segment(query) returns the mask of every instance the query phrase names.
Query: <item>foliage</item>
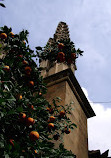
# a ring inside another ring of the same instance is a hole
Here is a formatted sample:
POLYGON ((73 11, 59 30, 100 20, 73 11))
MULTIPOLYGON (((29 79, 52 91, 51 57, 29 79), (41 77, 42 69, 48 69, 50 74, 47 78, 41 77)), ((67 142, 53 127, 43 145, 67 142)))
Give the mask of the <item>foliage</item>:
MULTIPOLYGON (((5 8, 5 5, 2 3, 0 3, 0 6, 5 8)), ((4 0, 0 0, 2 1, 4 0)))
POLYGON ((4 50, 6 54, 0 61, 0 122, 0 157, 5 157, 18 158, 22 156, 26 158, 36 158, 34 157, 43 158, 58 158, 71 157, 69 158, 75 157, 71 151, 67 151, 64 147, 62 143, 60 145, 58 149, 54 148, 54 144, 58 139, 61 140, 62 136, 66 130, 72 129, 77 126, 71 122, 68 116, 71 110, 71 105, 62 106, 60 102, 60 98, 53 99, 53 104, 50 105, 45 99, 43 95, 46 93, 46 87, 43 81, 43 79, 40 75, 40 71, 36 63, 32 58, 34 57, 37 61, 37 56, 35 55, 33 50, 29 48, 27 36, 28 36, 28 31, 23 31, 18 34, 14 35, 11 28, 5 26, 0 29, 0 49, 1 55, 4 50), (38 131, 38 136, 33 137, 33 140, 30 134, 31 131, 38 131), (52 121, 50 116, 55 117, 52 121), (61 114, 61 111, 64 112, 64 114, 61 114))
POLYGON ((47 59, 52 62, 56 61, 58 62, 62 62, 66 63, 70 65, 70 64, 74 64, 75 65, 76 60, 79 56, 80 55, 84 54, 82 53, 84 52, 79 49, 76 50, 74 43, 69 39, 69 40, 63 40, 56 42, 57 41, 50 43, 52 44, 48 43, 47 44, 44 48, 40 47, 36 47, 36 51, 38 55, 41 60, 47 60, 47 59))

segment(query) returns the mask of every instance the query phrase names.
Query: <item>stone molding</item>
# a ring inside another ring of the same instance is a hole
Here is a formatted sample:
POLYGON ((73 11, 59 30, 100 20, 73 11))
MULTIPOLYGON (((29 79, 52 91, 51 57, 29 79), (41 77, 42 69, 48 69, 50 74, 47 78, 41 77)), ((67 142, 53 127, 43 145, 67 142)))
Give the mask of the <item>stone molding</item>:
POLYGON ((40 64, 41 69, 42 67, 41 76, 43 76, 43 78, 44 78, 57 73, 69 68, 72 70, 73 74, 75 73, 76 67, 74 64, 67 65, 66 63, 59 63, 56 61, 52 63, 48 60, 43 60, 40 64))
POLYGON ((86 97, 79 84, 72 71, 71 68, 67 68, 69 69, 66 69, 62 71, 55 74, 49 76, 45 78, 44 79, 44 80, 47 85, 47 87, 49 87, 55 84, 59 83, 63 81, 67 81, 73 92, 81 106, 84 112, 88 119, 89 118, 95 116, 95 114, 91 106, 86 97))

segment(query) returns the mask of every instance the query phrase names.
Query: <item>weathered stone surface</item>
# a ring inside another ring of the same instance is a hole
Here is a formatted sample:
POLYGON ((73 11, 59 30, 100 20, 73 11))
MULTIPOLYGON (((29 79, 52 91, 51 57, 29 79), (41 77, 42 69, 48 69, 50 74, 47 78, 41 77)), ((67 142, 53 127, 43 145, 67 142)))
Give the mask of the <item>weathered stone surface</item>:
MULTIPOLYGON (((72 130, 70 134, 65 134, 63 139, 65 148, 72 151, 77 157, 78 158, 88 158, 88 144, 87 125, 87 118, 89 118, 95 115, 87 100, 78 83, 73 74, 71 69, 65 69, 65 70, 55 74, 51 76, 49 75, 45 80, 47 84, 48 91, 45 97, 51 103, 53 98, 59 96, 62 100, 61 104, 64 105, 68 104, 73 101, 75 103, 73 104, 72 105, 73 110, 70 116, 70 118, 74 124, 75 123, 77 126, 78 127, 73 130, 72 130)), ((57 147, 60 142, 59 143, 59 140, 56 144, 57 147)))
POLYGON ((77 125, 77 129, 76 127, 75 130, 72 131, 69 135, 65 135, 64 138, 64 142, 65 148, 69 149, 70 150, 79 158, 88 158, 88 146, 87 139, 88 141, 87 130, 87 118, 77 99, 71 89, 67 81, 66 84, 66 92, 65 90, 66 95, 65 100, 65 104, 69 104, 72 100, 74 103, 72 106, 73 110, 70 116, 71 121, 75 123, 77 125))
MULTIPOLYGON (((52 103, 52 99, 56 97, 60 97, 62 99, 61 104, 65 106, 65 105, 71 103, 69 102, 73 102, 75 103, 71 105, 74 110, 71 113, 70 117, 71 121, 77 125, 77 129, 75 128, 69 135, 65 134, 63 138, 65 148, 72 151, 77 157, 78 158, 88 158, 88 144, 87 125, 87 118, 89 118, 95 116, 95 114, 90 105, 81 88, 79 84, 74 75, 75 69, 76 71, 76 66, 72 64, 70 65, 66 64, 65 62, 61 63, 57 63, 57 61, 51 62, 47 60, 46 61, 42 61, 40 65, 43 69, 41 73, 41 74, 44 78, 44 79, 47 84, 48 91, 46 95, 45 96, 47 100, 51 103, 52 103)), ((53 46, 56 42, 64 40, 64 41, 69 40, 70 40, 69 30, 67 24, 64 22, 60 22, 57 27, 56 31, 53 38, 50 38, 47 43, 50 47, 50 52, 51 50, 51 46, 53 46)), ((56 148, 59 145, 60 141, 57 141, 55 144, 56 148)))
POLYGON ((44 78, 59 72, 69 68, 71 68, 71 69, 73 72, 74 74, 76 67, 75 69, 75 65, 71 64, 72 65, 68 65, 65 63, 58 63, 56 60, 54 63, 50 63, 50 61, 46 60, 47 61, 43 60, 40 65, 40 67, 44 68, 43 69, 41 73, 41 74, 44 78))

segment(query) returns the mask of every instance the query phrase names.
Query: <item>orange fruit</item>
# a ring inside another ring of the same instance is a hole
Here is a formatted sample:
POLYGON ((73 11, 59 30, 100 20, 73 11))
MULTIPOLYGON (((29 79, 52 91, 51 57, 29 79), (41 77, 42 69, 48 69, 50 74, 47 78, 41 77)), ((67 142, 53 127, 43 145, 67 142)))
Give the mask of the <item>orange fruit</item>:
POLYGON ((63 52, 59 52, 58 54, 58 58, 62 58, 66 56, 65 55, 63 52))
POLYGON ((37 150, 34 150, 34 153, 37 154, 37 150))
POLYGON ((33 105, 32 105, 28 105, 30 109, 32 109, 33 111, 34 107, 33 105))
POLYGON ((21 100, 22 99, 22 95, 20 94, 18 94, 17 97, 18 100, 21 100))
POLYGON ((12 32, 10 32, 10 34, 13 38, 14 37, 14 33, 12 32))
POLYGON ((63 52, 59 52, 57 58, 60 62, 64 62, 65 60, 65 54, 63 52))
POLYGON ((31 109, 33 110, 34 108, 34 106, 30 104, 26 105, 31 109))
POLYGON ((50 111, 48 112, 52 114, 54 112, 52 108, 47 107, 47 109, 46 107, 47 111, 50 111))
POLYGON ((9 141, 12 146, 14 146, 14 141, 15 140, 11 139, 9 141))
POLYGON ((24 46, 26 43, 24 40, 23 42, 24 46))
POLYGON ((20 101, 22 99, 22 95, 20 95, 19 97, 20 101))
POLYGON ((26 74, 30 74, 32 70, 31 67, 27 66, 26 68, 25 66, 25 70, 26 74))
POLYGON ((18 57, 23 58, 23 55, 18 55, 18 57))
POLYGON ((63 43, 59 43, 58 46, 59 49, 63 49, 64 48, 64 44, 63 43))
POLYGON ((65 111, 60 111, 60 115, 62 118, 65 114, 65 111))
POLYGON ((25 119, 26 118, 26 114, 21 112, 19 115, 19 117, 25 119))
POLYGON ((29 81, 29 86, 33 87, 34 86, 34 82, 33 81, 29 81))
POLYGON ((48 112, 50 109, 49 107, 46 108, 48 112))
POLYGON ((33 118, 29 117, 26 119, 26 124, 29 126, 34 124, 35 122, 35 120, 33 118))
POLYGON ((72 52, 71 57, 73 60, 76 59, 76 55, 77 54, 73 53, 72 52))
POLYGON ((27 65, 29 63, 26 61, 24 59, 22 63, 25 65, 27 65))
POLYGON ((34 107, 32 104, 30 107, 33 111, 34 107))
POLYGON ((65 133, 68 134, 71 132, 71 129, 69 129, 65 128, 65 133))
POLYGON ((3 70, 8 71, 10 70, 10 67, 6 65, 5 65, 3 69, 3 70))
POLYGON ((50 116, 50 122, 54 122, 55 121, 55 117, 54 116, 50 116))
POLYGON ((1 39, 6 39, 7 38, 7 34, 5 33, 1 33, 0 36, 1 39))
POLYGON ((26 114, 21 112, 19 115, 20 121, 25 121, 26 119, 26 114))
POLYGON ((53 123, 49 123, 48 126, 50 128, 54 128, 54 124, 53 123))
POLYGON ((40 97, 42 94, 40 91, 39 93, 40 97))
POLYGON ((31 131, 29 135, 30 139, 33 141, 40 139, 39 138, 39 133, 36 131, 31 131))

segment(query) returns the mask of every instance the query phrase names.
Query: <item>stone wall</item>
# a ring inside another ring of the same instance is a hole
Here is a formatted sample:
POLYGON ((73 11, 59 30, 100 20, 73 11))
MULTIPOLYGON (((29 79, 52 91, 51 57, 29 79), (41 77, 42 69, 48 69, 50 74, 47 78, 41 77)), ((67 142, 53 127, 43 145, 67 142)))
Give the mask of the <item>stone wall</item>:
MULTIPOLYGON (((74 124, 75 123, 77 126, 78 127, 73 130, 72 130, 70 134, 65 134, 63 139, 64 141, 64 145, 67 149, 72 151, 77 157, 78 158, 88 158, 88 151, 87 134, 87 118, 79 103, 72 90, 67 81, 60 81, 57 83, 49 84, 48 89, 48 91, 45 97, 51 103, 53 98, 59 96, 62 100, 61 104, 64 105, 68 104, 72 101, 75 103, 73 104, 72 105, 73 110, 70 116, 70 118, 74 124)), ((57 143, 59 143, 58 141, 57 143)), ((57 144, 56 145, 57 147, 57 144)))

